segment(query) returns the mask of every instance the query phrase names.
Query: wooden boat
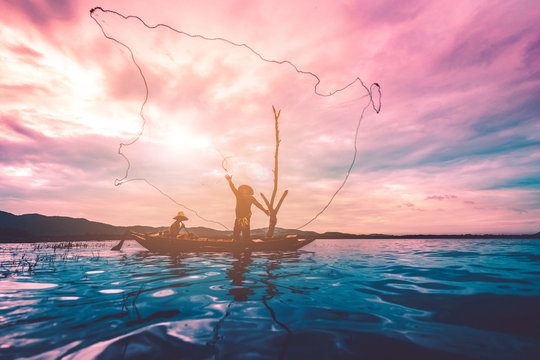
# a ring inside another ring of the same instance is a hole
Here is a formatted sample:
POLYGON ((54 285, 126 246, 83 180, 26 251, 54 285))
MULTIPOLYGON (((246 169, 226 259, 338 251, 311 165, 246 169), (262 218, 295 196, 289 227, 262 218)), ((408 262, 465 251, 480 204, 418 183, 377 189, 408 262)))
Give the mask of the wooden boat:
POLYGON ((235 242, 233 239, 223 238, 217 238, 195 237, 190 239, 181 236, 176 238, 168 237, 158 234, 146 234, 130 232, 130 237, 147 249, 153 252, 164 253, 197 252, 228 252, 243 251, 247 250, 252 251, 294 251, 314 241, 316 238, 300 238, 296 235, 289 235, 281 238, 259 239, 253 239, 247 244, 235 242))

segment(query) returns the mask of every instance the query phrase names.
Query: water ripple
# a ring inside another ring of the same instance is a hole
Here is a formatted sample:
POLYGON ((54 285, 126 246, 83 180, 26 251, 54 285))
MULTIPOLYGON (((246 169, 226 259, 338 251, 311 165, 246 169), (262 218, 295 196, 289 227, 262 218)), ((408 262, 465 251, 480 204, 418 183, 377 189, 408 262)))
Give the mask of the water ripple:
POLYGON ((155 255, 128 241, 123 252, 110 251, 113 242, 98 242, 63 250, 17 244, 4 245, 0 250, 4 279, 0 280, 0 347, 7 357, 30 357, 72 359, 134 357, 173 357, 181 352, 188 358, 287 358, 381 358, 412 357, 420 359, 509 358, 534 359, 540 356, 540 336, 537 330, 540 319, 540 243, 533 240, 408 240, 315 241, 302 251, 284 253, 155 255))

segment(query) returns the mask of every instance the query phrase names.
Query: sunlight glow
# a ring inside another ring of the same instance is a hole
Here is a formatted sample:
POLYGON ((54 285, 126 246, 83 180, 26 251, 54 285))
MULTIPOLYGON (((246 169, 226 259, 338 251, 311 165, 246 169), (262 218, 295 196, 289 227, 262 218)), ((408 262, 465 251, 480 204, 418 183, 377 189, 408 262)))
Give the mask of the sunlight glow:
POLYGON ((20 167, 8 166, 2 168, 2 173, 3 173, 8 176, 25 177, 29 177, 34 175, 34 171, 29 167, 20 167))

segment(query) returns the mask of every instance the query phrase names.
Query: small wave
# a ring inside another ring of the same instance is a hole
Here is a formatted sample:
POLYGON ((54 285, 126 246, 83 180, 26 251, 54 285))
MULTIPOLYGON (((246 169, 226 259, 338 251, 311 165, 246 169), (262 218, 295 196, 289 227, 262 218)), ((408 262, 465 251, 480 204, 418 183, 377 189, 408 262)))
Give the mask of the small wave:
POLYGON ((151 295, 154 297, 164 297, 174 295, 175 293, 173 290, 169 289, 164 289, 166 290, 161 290, 156 292, 151 295))
POLYGON ((178 354, 182 354, 182 358, 191 359, 201 359, 210 358, 214 353, 213 346, 205 344, 213 338, 213 328, 209 326, 197 326, 196 322, 181 322, 179 323, 162 323, 149 326, 110 340, 102 341, 86 347, 63 358, 67 360, 80 360, 92 358, 107 359, 158 359, 177 358, 178 354), (200 335, 205 341, 196 341, 200 335), (202 330, 203 334, 197 334, 197 330, 202 330))
POLYGON ((475 252, 459 251, 455 250, 453 251, 444 251, 432 252, 425 255, 428 257, 444 257, 455 258, 472 257, 476 257, 482 255, 479 253, 475 252))
POLYGON ((106 289, 102 290, 99 290, 100 293, 107 294, 115 294, 124 292, 124 290, 122 289, 106 289))
POLYGON ((7 280, 2 280, 0 283, 0 292, 7 291, 30 290, 50 289, 58 286, 58 284, 47 283, 27 282, 22 282, 7 280))

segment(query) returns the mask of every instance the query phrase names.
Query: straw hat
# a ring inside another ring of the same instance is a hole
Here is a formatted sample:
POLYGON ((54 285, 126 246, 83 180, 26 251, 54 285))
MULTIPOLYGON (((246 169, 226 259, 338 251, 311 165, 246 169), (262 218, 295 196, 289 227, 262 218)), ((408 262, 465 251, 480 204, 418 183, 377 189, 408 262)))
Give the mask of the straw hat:
POLYGON ((172 219, 178 219, 176 220, 183 221, 188 220, 188 219, 181 210, 180 212, 179 210, 178 214, 172 219))
POLYGON ((239 185, 238 191, 249 195, 253 195, 254 193, 253 189, 248 185, 241 185, 240 187, 239 185))

